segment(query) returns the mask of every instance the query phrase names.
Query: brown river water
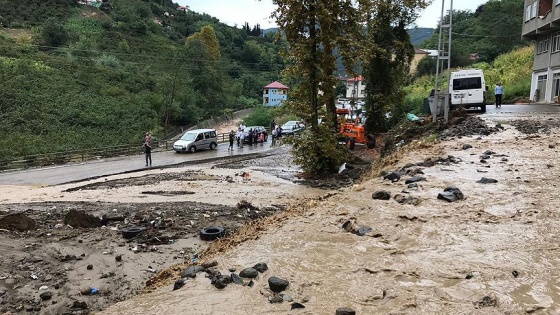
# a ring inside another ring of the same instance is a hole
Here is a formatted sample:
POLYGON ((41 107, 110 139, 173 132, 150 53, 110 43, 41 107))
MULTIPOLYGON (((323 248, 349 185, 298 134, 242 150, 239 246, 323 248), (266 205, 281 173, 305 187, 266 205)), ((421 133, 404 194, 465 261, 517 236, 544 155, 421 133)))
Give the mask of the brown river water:
POLYGON ((231 284, 223 290, 215 289, 203 274, 192 280, 188 280, 183 288, 172 292, 172 283, 157 290, 114 305, 99 314, 334 314, 337 308, 347 306, 362 314, 560 314, 560 274, 557 267, 560 262, 560 206, 558 189, 560 166, 558 131, 538 137, 518 133, 513 126, 504 123, 506 131, 477 140, 475 136, 437 143, 432 146, 409 145, 393 157, 395 163, 383 169, 394 170, 407 164, 450 154, 461 159, 460 163, 423 168, 427 180, 419 183, 419 189, 409 189, 411 195, 422 200, 419 205, 402 205, 393 200, 372 200, 371 195, 376 190, 389 190, 393 196, 408 188, 404 183, 406 177, 395 183, 384 181, 377 173, 352 187, 340 190, 327 200, 307 202, 303 214, 270 225, 255 238, 212 258, 219 262, 217 269, 227 274, 230 267, 238 271, 264 261, 270 269, 259 276, 252 287, 231 284), (271 275, 290 280, 290 285, 286 291, 295 301, 305 305, 305 309, 290 310, 291 303, 272 304, 268 302, 267 280, 271 275), (465 200, 449 203, 435 198, 448 185, 455 185, 465 194, 465 200), (372 227, 373 231, 361 237, 341 229, 343 223, 354 216, 358 224, 372 227), (489 149, 496 153, 484 164, 480 162, 480 154, 489 149), (476 183, 482 176, 497 179, 495 184, 476 183), (463 143, 470 143, 474 148, 462 150, 463 143))

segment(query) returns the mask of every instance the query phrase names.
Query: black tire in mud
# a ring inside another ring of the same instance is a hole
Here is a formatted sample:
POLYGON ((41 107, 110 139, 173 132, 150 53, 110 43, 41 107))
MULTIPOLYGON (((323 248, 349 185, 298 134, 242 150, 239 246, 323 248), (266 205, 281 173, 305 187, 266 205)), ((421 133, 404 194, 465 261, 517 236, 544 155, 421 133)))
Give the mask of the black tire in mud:
POLYGON ((131 239, 145 231, 146 231, 146 227, 140 226, 131 226, 133 227, 129 227, 122 229, 121 228, 121 233, 124 239, 131 239))
POLYGON ((199 234, 201 239, 207 241, 211 241, 224 236, 225 232, 224 228, 220 227, 215 227, 212 226, 201 229, 199 234))
POLYGON ((189 151, 191 154, 196 152, 196 148, 194 145, 190 147, 189 150, 189 151))

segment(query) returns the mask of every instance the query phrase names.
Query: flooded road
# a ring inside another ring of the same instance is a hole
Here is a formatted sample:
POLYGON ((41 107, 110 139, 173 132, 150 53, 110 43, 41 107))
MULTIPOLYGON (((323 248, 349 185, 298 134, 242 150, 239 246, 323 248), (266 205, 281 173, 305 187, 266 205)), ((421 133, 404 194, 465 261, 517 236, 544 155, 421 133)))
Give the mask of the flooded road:
MULTIPOLYGON (((483 137, 465 137, 432 145, 408 145, 391 157, 397 163, 384 167, 389 172, 410 164, 452 155, 458 163, 446 162, 420 168, 426 180, 418 182, 418 187, 409 187, 403 182, 409 175, 396 182, 384 181, 377 170, 368 178, 352 187, 334 192, 331 197, 297 205, 291 216, 277 221, 272 220, 250 240, 223 252, 217 251, 202 260, 216 259, 222 274, 229 274, 228 269, 239 271, 263 261, 270 268, 255 279, 253 287, 232 284, 221 290, 214 288, 201 272, 194 280, 190 278, 180 290, 172 291, 172 282, 155 291, 114 305, 100 314, 334 314, 337 308, 347 306, 363 314, 560 314, 560 278, 557 271, 560 253, 557 240, 560 236, 560 205, 558 190, 560 173, 559 132, 556 127, 548 134, 522 134, 510 123, 518 114, 489 112, 484 116, 491 124, 494 119, 499 120, 505 128, 503 132, 483 137), (268 279, 271 275, 289 280, 290 284, 285 292, 306 308, 290 311, 292 302, 269 304, 268 279), (394 200, 372 200, 372 193, 379 190, 389 191, 392 197, 399 194, 415 198, 416 205, 399 203, 394 200), (447 186, 457 186, 463 193, 466 199, 451 203, 436 198, 447 186), (347 232, 341 225, 353 217, 359 225, 372 227, 372 231, 363 236, 347 232), (476 182, 483 177, 495 179, 496 183, 485 184, 476 182), (463 149, 464 144, 472 145, 471 149, 463 149)), ((524 119, 558 120, 558 114, 522 114, 524 119)))

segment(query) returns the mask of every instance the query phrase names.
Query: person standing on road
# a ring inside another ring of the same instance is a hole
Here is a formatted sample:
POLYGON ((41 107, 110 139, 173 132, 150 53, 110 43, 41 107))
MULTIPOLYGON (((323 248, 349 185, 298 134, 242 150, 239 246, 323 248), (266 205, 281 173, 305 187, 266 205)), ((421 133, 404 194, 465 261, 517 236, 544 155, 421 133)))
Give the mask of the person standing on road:
POLYGON ((272 136, 271 147, 274 147, 276 144, 277 131, 275 127, 273 130, 272 128, 272 136))
POLYGON ((240 144, 240 148, 243 148, 244 146, 245 133, 243 132, 241 132, 240 135, 239 140, 240 144))
POLYGON ((271 133, 274 129, 275 131, 276 126, 275 121, 276 120, 272 119, 270 127, 271 133))
POLYGON ((146 136, 144 139, 144 145, 143 143, 144 148, 146 163, 145 167, 153 165, 152 164, 152 160, 151 153, 152 148, 151 143, 152 138, 148 131, 146 134, 146 136))
POLYGON ((503 88, 500 82, 498 82, 495 87, 495 92, 496 108, 500 107, 501 108, 503 92, 503 88))
POLYGON ((239 149, 240 145, 240 136, 242 132, 243 131, 239 128, 236 133, 237 146, 239 149))
POLYGON ((233 151, 233 147, 235 136, 235 135, 232 129, 229 134, 229 144, 228 151, 233 151))

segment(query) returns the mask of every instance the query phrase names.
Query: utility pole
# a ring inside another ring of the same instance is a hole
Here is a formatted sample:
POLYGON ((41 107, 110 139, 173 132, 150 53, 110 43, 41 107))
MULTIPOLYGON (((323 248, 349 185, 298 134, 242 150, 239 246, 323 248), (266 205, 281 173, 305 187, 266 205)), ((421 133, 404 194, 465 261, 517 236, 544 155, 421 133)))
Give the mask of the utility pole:
POLYGON ((453 0, 450 0, 449 19, 448 23, 444 20, 445 6, 445 0, 442 0, 442 5, 440 23, 439 32, 437 61, 436 68, 435 83, 434 98, 431 103, 431 110, 434 123, 437 119, 437 114, 439 114, 439 105, 443 106, 444 112, 444 120, 447 124, 449 117, 449 106, 450 102, 449 87, 449 81, 451 69, 451 52, 452 32, 453 10, 453 0), (447 64, 447 75, 443 75, 440 82, 440 72, 443 73, 443 67, 446 62, 447 64), (447 31, 447 44, 444 34, 447 31), (448 80, 446 85, 444 79, 448 80), (443 90, 444 84, 445 86, 445 90, 443 90))

